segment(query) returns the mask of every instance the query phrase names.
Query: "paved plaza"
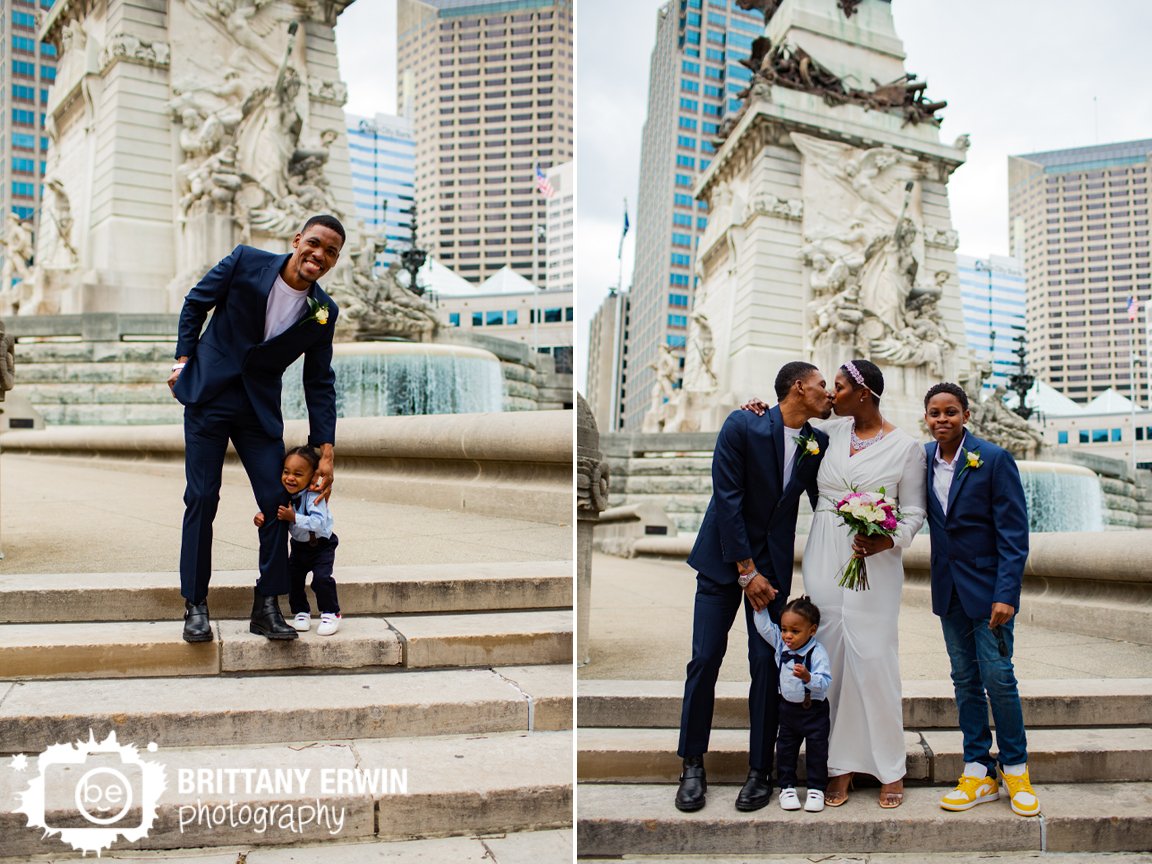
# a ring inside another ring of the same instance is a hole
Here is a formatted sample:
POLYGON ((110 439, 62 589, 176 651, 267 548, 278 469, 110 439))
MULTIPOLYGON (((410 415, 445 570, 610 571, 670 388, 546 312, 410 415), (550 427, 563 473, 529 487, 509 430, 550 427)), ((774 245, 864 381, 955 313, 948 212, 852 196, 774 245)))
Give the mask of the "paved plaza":
MULTIPOLYGON (((8 573, 120 572, 176 572, 178 568, 184 489, 183 463, 11 454, 0 455, 0 544, 5 556, 1 566, 8 573)), ((371 475, 342 470, 338 450, 331 507, 340 541, 336 578, 340 567, 381 564, 455 564, 503 561, 554 561, 572 558, 572 527, 384 502, 371 475)), ((219 509, 214 525, 213 566, 217 570, 256 569, 258 542, 252 519, 257 509, 246 477, 239 465, 226 467, 219 509)))
MULTIPOLYGON (((590 629, 591 663, 579 670, 580 679, 682 680, 690 656, 695 574, 687 564, 677 561, 646 558, 624 559, 597 553, 593 556, 590 629)), ((1085 678, 1139 678, 1152 676, 1152 646, 1096 637, 1070 634, 1021 622, 1017 623, 1014 657, 1017 676, 1022 680, 1085 678)), ((900 655, 902 680, 948 680, 949 666, 938 621, 930 609, 927 589, 906 585, 900 624, 900 655)), ((743 615, 738 615, 729 636, 729 651, 721 671, 721 681, 747 681, 747 633, 743 615)), ((792 595, 802 594, 802 579, 796 570, 792 595)))

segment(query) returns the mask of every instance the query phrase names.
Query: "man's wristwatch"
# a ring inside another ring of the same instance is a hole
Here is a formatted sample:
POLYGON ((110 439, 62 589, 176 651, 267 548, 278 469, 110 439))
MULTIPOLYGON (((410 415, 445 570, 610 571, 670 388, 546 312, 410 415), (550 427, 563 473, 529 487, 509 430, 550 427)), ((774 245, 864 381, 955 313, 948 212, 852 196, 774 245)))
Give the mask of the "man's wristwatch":
POLYGON ((758 574, 758 570, 754 568, 753 570, 745 574, 739 575, 737 582, 741 589, 745 589, 758 574))

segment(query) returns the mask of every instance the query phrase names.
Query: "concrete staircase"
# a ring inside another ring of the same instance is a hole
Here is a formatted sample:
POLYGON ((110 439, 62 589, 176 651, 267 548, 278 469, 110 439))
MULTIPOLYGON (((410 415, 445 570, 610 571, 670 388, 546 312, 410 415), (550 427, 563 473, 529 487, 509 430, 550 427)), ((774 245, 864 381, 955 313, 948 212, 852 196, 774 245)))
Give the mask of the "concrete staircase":
POLYGON ((962 741, 957 729, 950 681, 905 682, 904 719, 907 748, 907 792, 902 808, 886 811, 876 806, 877 788, 857 788, 843 807, 813 814, 780 811, 774 796, 768 807, 755 813, 738 813, 731 804, 747 771, 747 721, 746 684, 719 683, 711 750, 705 761, 709 779, 708 805, 698 813, 682 814, 672 806, 680 763, 676 753, 682 681, 580 681, 578 704, 578 848, 582 858, 657 855, 661 860, 691 860, 690 855, 741 856, 730 860, 759 860, 760 855, 856 853, 869 858, 890 853, 921 853, 915 860, 932 860, 932 855, 1045 852, 1126 852, 1152 849, 1152 679, 1025 681, 1021 687, 1029 733, 1030 765, 1044 813, 1030 820, 1013 815, 1006 801, 983 805, 963 814, 941 811, 936 801, 962 771, 962 741))
MULTIPOLYGON (((397 840, 499 834, 524 838, 505 858, 473 841, 456 841, 462 859, 567 861, 571 855, 572 774, 571 563, 560 561, 438 566, 344 567, 339 576, 344 623, 338 635, 320 638, 313 630, 294 642, 271 642, 247 632, 252 572, 218 572, 209 597, 216 639, 192 646, 181 640, 182 605, 173 573, 3 575, 0 586, 0 800, 15 802, 41 770, 38 757, 51 744, 104 740, 109 733, 165 767, 167 785, 148 836, 133 842, 117 841, 113 850, 173 850, 159 860, 216 859, 236 861, 258 846, 270 849, 251 861, 324 861, 320 849, 357 849, 340 860, 432 860, 397 840), (294 786, 180 788, 196 769, 309 770, 308 780, 294 786), (312 812, 310 824, 257 830, 256 814, 312 812)), ((15 803, 0 808, 0 863, 51 854, 53 860, 81 857, 57 837, 30 827, 15 803)), ((45 767, 45 822, 52 827, 91 827, 77 811, 75 789, 89 763, 45 767)), ((125 818, 127 825, 143 811, 133 810, 125 818)))

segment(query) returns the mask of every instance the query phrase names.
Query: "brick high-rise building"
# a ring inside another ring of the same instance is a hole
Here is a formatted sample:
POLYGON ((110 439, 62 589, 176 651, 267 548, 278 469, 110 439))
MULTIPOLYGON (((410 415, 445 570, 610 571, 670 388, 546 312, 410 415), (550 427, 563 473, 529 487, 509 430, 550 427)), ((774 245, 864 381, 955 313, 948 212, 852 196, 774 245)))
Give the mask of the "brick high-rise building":
POLYGON ((406 102, 400 113, 410 112, 416 141, 416 189, 419 239, 441 262, 475 284, 508 265, 537 285, 546 285, 546 248, 539 235, 547 222, 547 199, 537 189, 537 167, 544 173, 573 157, 573 0, 506 0, 502 3, 473 0, 398 0, 398 77, 406 102))
POLYGON ((1141 322, 1131 322, 1127 313, 1130 298, 1137 297, 1143 305, 1152 295, 1149 237, 1149 192, 1152 139, 1009 156, 1009 199, 1011 246, 1022 244, 1026 278, 1029 363, 1034 373, 1066 396, 1083 405, 1113 386, 1126 395, 1133 391, 1130 368, 1133 336, 1140 354, 1143 337, 1141 322))

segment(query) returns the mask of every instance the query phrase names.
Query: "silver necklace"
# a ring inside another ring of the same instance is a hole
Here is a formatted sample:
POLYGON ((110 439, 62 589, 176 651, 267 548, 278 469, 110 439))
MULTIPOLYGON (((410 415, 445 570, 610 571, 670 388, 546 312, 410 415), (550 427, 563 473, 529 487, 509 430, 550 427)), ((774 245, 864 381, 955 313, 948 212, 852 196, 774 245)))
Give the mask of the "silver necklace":
POLYGON ((886 435, 883 426, 883 418, 881 418, 881 426, 880 430, 874 437, 867 439, 862 439, 858 437, 855 431, 855 424, 853 423, 850 433, 850 441, 852 449, 857 451, 865 449, 873 445, 879 441, 886 435))

